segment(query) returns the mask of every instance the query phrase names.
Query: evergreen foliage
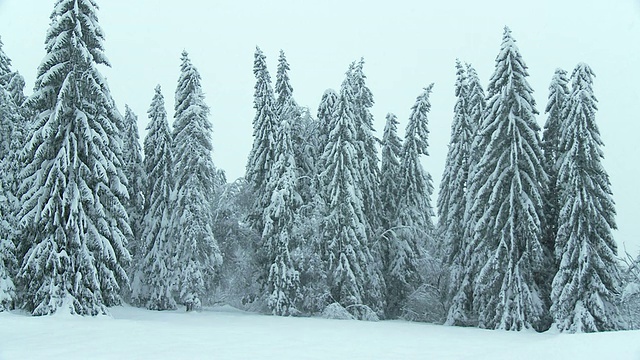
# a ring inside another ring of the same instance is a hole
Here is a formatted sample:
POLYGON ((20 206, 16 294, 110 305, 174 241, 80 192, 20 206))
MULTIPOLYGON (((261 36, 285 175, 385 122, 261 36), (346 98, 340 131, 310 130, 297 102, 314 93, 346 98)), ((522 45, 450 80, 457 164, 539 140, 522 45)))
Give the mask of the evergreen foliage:
POLYGON ((400 162, 402 154, 402 141, 397 132, 398 121, 395 114, 389 113, 386 117, 386 124, 384 130, 382 142, 381 161, 381 168, 380 195, 382 207, 381 207, 383 215, 382 220, 386 235, 389 235, 388 230, 391 230, 397 214, 397 207, 401 195, 400 178, 400 162))
POLYGON ((181 72, 175 94, 175 117, 173 135, 174 174, 175 198, 172 223, 173 230, 171 236, 176 240, 176 261, 179 277, 176 281, 180 300, 189 310, 201 308, 205 296, 213 289, 216 276, 222 263, 221 253, 213 233, 213 202, 217 173, 211 157, 212 149, 211 136, 212 126, 209 120, 209 109, 205 103, 201 85, 201 77, 184 50, 181 57, 181 72))
POLYGON ((172 236, 173 192, 173 171, 172 138, 168 122, 164 99, 160 86, 156 86, 152 102, 148 111, 149 123, 147 127, 148 133, 144 140, 144 149, 145 155, 143 164, 145 172, 148 176, 144 192, 145 196, 142 241, 142 246, 136 256, 138 266, 133 286, 134 291, 133 295, 139 304, 153 310, 176 309, 175 290, 177 277, 176 272, 177 264, 175 264, 176 244, 172 236))
POLYGON ((127 179, 128 185, 129 198, 125 205, 128 214, 133 237, 129 243, 129 251, 135 259, 141 246, 141 243, 144 201, 144 194, 146 175, 143 166, 142 151, 139 140, 138 123, 137 115, 132 111, 127 104, 125 107, 123 141, 124 172, 127 179))
MULTIPOLYGON (((549 88, 548 102, 545 111, 548 115, 544 128, 542 140, 542 147, 544 155, 546 170, 549 176, 549 184, 547 193, 545 197, 545 229, 543 243, 545 250, 553 255, 557 229, 559 210, 560 205, 558 195, 557 180, 559 149, 561 138, 561 133, 564 126, 565 108, 567 104, 570 93, 568 86, 567 72, 562 69, 556 69, 549 88)), ((557 265, 550 266, 553 271, 557 270, 557 265)))
MULTIPOLYGON (((331 126, 337 114, 337 108, 339 100, 339 95, 334 89, 327 89, 322 96, 317 112, 317 124, 318 122, 317 141, 318 143, 317 150, 320 155, 324 152, 332 129, 331 126)), ((321 155, 319 157, 316 166, 316 177, 318 177, 324 168, 321 155)))
POLYGON ((18 276, 21 298, 20 306, 35 315, 51 314, 59 310, 94 315, 106 312, 106 306, 120 304, 120 286, 128 286, 128 278, 124 269, 130 260, 130 255, 126 248, 131 232, 123 203, 127 197, 126 179, 123 172, 121 141, 117 124, 122 121, 114 107, 106 82, 97 69, 98 64, 109 65, 103 50, 104 35, 96 17, 97 6, 94 0, 58 0, 55 4, 46 38, 46 55, 39 68, 34 94, 28 101, 35 114, 33 135, 26 145, 27 166, 24 171, 22 221, 25 228, 23 243, 27 249, 18 276))
POLYGON ((454 108, 454 117, 451 128, 451 138, 438 198, 438 229, 443 241, 442 255, 445 264, 449 267, 448 296, 453 302, 450 307, 446 322, 450 324, 465 325, 469 323, 469 304, 463 300, 469 299, 465 295, 469 290, 469 279, 465 278, 467 270, 467 257, 468 239, 465 235, 466 198, 467 194, 473 143, 476 135, 478 125, 474 121, 470 113, 482 104, 472 104, 470 86, 474 87, 475 102, 479 100, 477 96, 478 90, 477 75, 470 71, 473 78, 469 79, 468 67, 464 67, 459 60, 456 60, 456 73, 457 77, 455 87, 456 102, 454 108))
POLYGON ((378 191, 380 178, 379 161, 377 147, 379 140, 374 136, 373 117, 371 113, 371 109, 374 104, 373 95, 371 91, 366 84, 366 77, 363 71, 364 65, 364 58, 359 61, 351 65, 347 78, 353 90, 354 96, 353 108, 356 131, 355 136, 358 148, 358 153, 362 156, 361 160, 357 163, 360 174, 359 178, 361 182, 360 184, 363 194, 363 200, 365 215, 367 236, 370 240, 376 236, 381 224, 380 200, 378 191))
POLYGON ((546 188, 547 177, 542 164, 542 153, 535 116, 537 112, 531 89, 527 81, 527 69, 509 29, 505 27, 500 53, 497 57, 495 71, 490 80, 488 91, 487 114, 479 136, 489 139, 475 172, 470 191, 476 198, 470 211, 478 220, 471 246, 475 257, 474 263, 483 265, 476 279, 473 300, 480 327, 518 330, 541 327, 546 310, 535 279, 543 260, 543 251, 540 243, 543 217, 542 197, 546 188))
POLYGON ((257 46, 254 58, 254 73, 256 80, 254 96, 254 106, 256 113, 253 123, 253 145, 248 158, 245 177, 248 184, 252 187, 255 197, 253 209, 250 213, 248 219, 254 229, 261 234, 264 227, 262 221, 263 210, 269 205, 271 195, 266 193, 266 185, 268 181, 269 169, 271 169, 275 161, 274 151, 275 147, 276 131, 278 124, 277 108, 274 94, 271 84, 271 80, 266 63, 266 57, 257 46))
POLYGON ((456 274, 456 268, 452 268, 451 276, 459 280, 451 284, 451 302, 445 323, 449 325, 457 325, 468 326, 477 324, 477 316, 473 310, 473 286, 480 267, 485 264, 483 258, 473 246, 471 241, 474 236, 476 223, 479 215, 470 211, 476 200, 478 187, 472 186, 475 178, 476 165, 479 161, 490 138, 489 134, 483 131, 483 120, 485 115, 486 103, 485 94, 476 71, 470 64, 466 64, 467 96, 466 111, 473 136, 467 160, 468 175, 466 181, 466 194, 464 200, 465 210, 463 224, 463 237, 464 245, 461 249, 460 259, 465 264, 459 268, 463 273, 456 274))
POLYGON ((616 259, 617 247, 611 231, 616 228, 614 203, 608 175, 602 164, 604 146, 595 119, 597 100, 592 89, 594 73, 588 65, 580 62, 571 75, 572 88, 565 112, 566 116, 560 137, 557 182, 560 194, 559 226, 556 241, 556 257, 559 262, 559 268, 552 285, 552 311, 556 325, 561 331, 578 332, 591 332, 619 329, 620 322, 614 301, 620 280, 616 259))
POLYGON ((434 214, 430 202, 430 197, 433 191, 432 179, 429 173, 424 170, 420 159, 421 155, 428 155, 428 113, 431 107, 429 97, 434 84, 430 84, 417 98, 413 106, 405 134, 405 138, 402 149, 399 174, 400 190, 401 194, 398 200, 397 209, 394 226, 395 230, 395 241, 390 241, 388 252, 387 287, 389 316, 393 317, 399 315, 403 305, 409 295, 416 290, 423 280, 418 270, 419 262, 425 255, 428 247, 432 246, 433 224, 431 218, 434 214))
POLYGON ((326 166, 320 177, 323 181, 323 193, 327 211, 323 224, 323 235, 326 252, 327 279, 331 297, 358 318, 362 318, 364 306, 370 307, 375 311, 382 311, 381 296, 383 289, 383 279, 375 264, 372 254, 368 246, 364 200, 360 168, 357 162, 361 151, 357 138, 357 126, 355 107, 356 99, 349 72, 341 88, 337 113, 330 127, 331 131, 327 145, 322 156, 322 162, 326 166))
MULTIPOLYGON (((278 137, 275 143, 275 163, 270 172, 266 190, 271 194, 269 206, 264 210, 264 229, 262 235, 268 266, 267 288, 269 293, 268 304, 274 315, 294 315, 298 313, 296 306, 300 298, 299 272, 295 268, 290 255, 290 244, 295 244, 294 237, 294 227, 295 215, 303 202, 298 192, 297 171, 292 139, 293 127, 291 114, 284 112, 277 131, 278 137)), ((284 107, 290 111, 295 111, 294 107, 284 107)))

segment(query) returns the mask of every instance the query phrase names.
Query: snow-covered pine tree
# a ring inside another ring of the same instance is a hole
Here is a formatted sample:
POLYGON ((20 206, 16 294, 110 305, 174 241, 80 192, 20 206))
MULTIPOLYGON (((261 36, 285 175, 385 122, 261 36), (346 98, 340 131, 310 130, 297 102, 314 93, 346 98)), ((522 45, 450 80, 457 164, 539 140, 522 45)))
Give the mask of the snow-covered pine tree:
MULTIPOLYGON (((0 312, 12 309, 16 298, 16 289, 13 279, 17 267, 16 250, 14 242, 12 240, 14 230, 14 226, 10 222, 12 218, 11 214, 12 208, 10 202, 3 185, 3 181, 0 181, 0 312)), ((0 86, 0 108, 3 100, 2 93, 7 94, 0 86)), ((0 170, 4 170, 4 158, 0 162, 0 170)))
POLYGON ((473 312, 473 287, 478 270, 484 263, 484 256, 478 253, 471 242, 475 232, 475 225, 478 221, 477 214, 472 214, 470 210, 475 202, 478 187, 472 185, 475 178, 475 169, 491 135, 483 132, 483 122, 486 106, 485 94, 476 71, 468 62, 466 68, 467 93, 466 112, 469 118, 469 125, 472 129, 473 137, 467 160, 468 175, 466 181, 466 189, 464 201, 465 207, 463 226, 463 232, 464 246, 461 250, 465 265, 461 267, 462 272, 457 283, 452 284, 451 291, 452 298, 445 324, 467 326, 476 324, 476 316, 473 312))
POLYGON ((168 122, 164 99, 160 86, 158 85, 148 112, 149 122, 147 127, 148 133, 144 140, 144 148, 145 156, 143 161, 145 172, 148 176, 144 193, 145 197, 142 240, 142 246, 136 256, 136 261, 138 265, 132 286, 134 299, 140 304, 152 310, 167 310, 176 308, 175 292, 176 284, 176 266, 173 262, 175 258, 176 245, 172 236, 172 220, 173 206, 172 199, 173 177, 172 138, 168 122))
POLYGON ((0 89, 2 98, 0 100, 0 159, 4 159, 5 165, 2 171, 6 194, 11 203, 15 202, 14 196, 17 191, 17 186, 19 183, 17 176, 22 167, 19 163, 19 155, 24 145, 24 134, 26 125, 21 107, 24 101, 25 97, 23 92, 24 88, 24 80, 18 73, 11 70, 11 61, 4 51, 2 42, 0 39, 0 89))
POLYGON ((298 314, 297 303, 300 299, 300 289, 299 272, 295 268, 290 255, 290 246, 296 244, 295 238, 295 216, 302 203, 302 199, 298 191, 298 177, 292 138, 294 130, 292 122, 295 118, 294 113, 298 109, 291 107, 290 100, 285 102, 283 108, 288 111, 281 114, 281 120, 277 130, 274 153, 275 157, 275 162, 269 173, 266 191, 271 194, 270 203, 264 211, 264 229, 262 235, 263 245, 267 260, 267 279, 268 305, 274 315, 288 316, 298 314))
MULTIPOLYGON (((542 241, 546 251, 551 255, 555 252, 555 241, 557 234, 559 207, 558 189, 556 187, 557 179, 559 147, 561 139, 561 132, 564 125, 564 110, 570 94, 567 73, 564 69, 556 69, 549 88, 548 102, 545 111, 548 115, 544 128, 542 139, 542 146, 545 162, 545 166, 549 179, 548 191, 545 195, 545 212, 544 235, 542 241)), ((550 283, 558 266, 550 266, 551 273, 548 279, 550 283)))
POLYGON ((16 298, 14 278, 18 269, 16 246, 19 238, 19 229, 17 215, 20 210, 21 205, 18 198, 19 173, 23 167, 20 161, 20 155, 24 146, 24 133, 25 129, 24 117, 20 107, 24 100, 23 90, 24 86, 24 81, 18 73, 11 71, 11 59, 2 51, 3 44, 0 39, 0 175, 0 226, 0 311, 8 310, 13 308, 16 298))
POLYGON ((358 116, 355 111, 356 99, 349 72, 342 86, 336 114, 330 126, 331 130, 328 141, 322 156, 322 162, 325 168, 320 175, 327 214, 323 222, 323 234, 327 257, 325 261, 327 268, 327 279, 332 300, 343 306, 358 318, 366 318, 367 306, 376 312, 382 310, 381 296, 384 282, 368 246, 365 208, 363 199, 361 174, 358 161, 361 154, 357 138, 356 117, 358 116))
POLYGON ((271 195, 266 193, 266 187, 269 172, 275 161, 274 151, 275 147, 276 131, 278 124, 277 108, 274 94, 271 84, 271 80, 266 63, 266 57, 260 48, 256 47, 253 70, 256 80, 254 95, 254 106, 256 114, 253 120, 253 145, 248 158, 245 177, 248 183, 252 188, 255 195, 255 203, 248 219, 254 229, 261 235, 264 227, 263 221, 263 210, 269 205, 271 195))
POLYGON ((614 299, 618 291, 619 273, 616 256, 617 248, 612 232, 615 227, 615 207, 608 175, 602 164, 604 146, 595 119, 597 101, 592 89, 594 73, 587 64, 579 63, 571 75, 572 89, 567 105, 559 143, 557 184, 560 195, 559 227, 556 243, 556 257, 560 264, 552 286, 552 314, 556 325, 561 331, 576 332, 593 332, 619 329, 620 324, 614 299))
MULTIPOLYGON (((379 189, 380 183, 380 174, 378 152, 378 145, 380 141, 374 134, 375 130, 373 126, 374 119, 370 109, 374 106, 373 94, 366 84, 366 77, 364 73, 364 61, 362 57, 358 62, 353 64, 347 81, 351 81, 355 99, 354 108, 356 124, 356 138, 360 161, 357 162, 359 169, 364 208, 366 221, 365 225, 367 233, 367 246, 372 253, 374 260, 373 269, 378 272, 381 280, 383 267, 381 242, 378 240, 382 229, 382 218, 379 189)), ((370 298, 369 302, 379 304, 374 307, 381 309, 385 307, 385 282, 381 283, 375 286, 383 291, 379 294, 371 292, 366 293, 370 298)))
POLYGON ((448 148, 448 152, 437 201, 438 215, 438 231, 442 234, 444 242, 443 254, 446 262, 454 268, 462 266, 461 259, 465 247, 464 242, 464 224, 466 189, 469 170, 468 168, 472 142, 475 135, 475 129, 468 114, 469 106, 469 97, 466 71, 460 61, 456 60, 456 77, 455 90, 456 102, 454 106, 454 116, 451 128, 451 137, 448 148))
MULTIPOLYGON (((329 139, 332 128, 331 127, 332 123, 337 115, 337 108, 339 100, 339 95, 334 89, 327 89, 324 93, 322 97, 317 111, 318 133, 318 147, 317 152, 321 155, 324 151, 329 139)), ((316 165, 316 178, 323 172, 324 168, 322 162, 321 164, 322 158, 320 155, 316 165)))
POLYGON ((211 155, 213 149, 211 139, 212 124, 209 119, 209 107, 205 104, 201 84, 201 76, 190 60, 187 52, 183 51, 181 58, 181 72, 175 94, 175 115, 173 139, 175 201, 173 210, 172 231, 171 235, 176 243, 176 263, 179 268, 177 283, 181 303, 187 306, 187 311, 200 308, 205 297, 212 288, 222 260, 220 251, 212 229, 213 200, 217 173, 211 155))
POLYGON ((11 71, 11 59, 6 54, 3 49, 4 44, 0 38, 0 85, 10 94, 13 101, 19 108, 22 105, 26 98, 23 91, 25 86, 24 78, 16 71, 11 71))
POLYGON ((380 177, 379 163, 377 145, 380 141, 374 136, 373 117, 371 113, 371 109, 374 104, 373 95, 371 91, 366 84, 366 77, 363 71, 364 63, 364 58, 358 62, 352 64, 347 80, 351 82, 351 86, 353 90, 355 99, 354 107, 356 130, 356 139, 358 146, 358 151, 361 157, 357 163, 360 173, 361 188, 363 193, 363 203, 365 208, 365 212, 367 236, 368 241, 373 243, 373 239, 380 230, 381 222, 380 200, 378 191, 379 187, 380 177))
POLYGON ((429 99, 434 84, 430 84, 417 98, 413 106, 405 134, 402 150, 399 174, 400 191, 394 225, 396 237, 388 244, 387 289, 388 315, 392 317, 399 315, 408 296, 420 286, 423 280, 418 268, 419 262, 424 256, 428 248, 432 247, 433 224, 431 218, 434 214, 431 206, 430 197, 433 192, 432 180, 430 174, 422 167, 420 159, 421 155, 428 155, 428 113, 431 107, 429 99))
POLYGON ((121 142, 114 105, 105 80, 97 69, 98 64, 109 65, 103 50, 104 35, 96 17, 97 5, 93 0, 58 0, 55 4, 46 38, 46 57, 39 67, 34 94, 27 102, 35 115, 32 135, 26 146, 27 165, 24 169, 22 220, 25 229, 23 242, 27 249, 17 278, 22 307, 35 315, 51 314, 59 310, 73 313, 94 315, 106 312, 106 306, 118 304, 121 286, 129 286, 125 267, 131 259, 126 246, 131 233, 123 201, 127 196, 126 179, 123 173, 121 142))
POLYGON ((472 152, 473 141, 476 135, 477 124, 474 124, 469 112, 472 108, 470 104, 469 83, 466 70, 458 59, 456 62, 456 72, 455 95, 457 99, 454 108, 454 117, 451 128, 451 137, 443 175, 438 196, 438 231, 442 237, 441 255, 444 261, 449 267, 449 275, 448 286, 449 298, 456 301, 450 307, 446 323, 454 325, 461 325, 468 324, 468 305, 461 302, 465 297, 458 293, 466 287, 464 291, 468 291, 468 285, 465 280, 467 261, 466 256, 467 243, 465 233, 466 197, 468 186, 470 159, 472 152), (467 311, 461 311, 458 307, 466 307, 467 311))
POLYGON ((128 182, 128 186, 129 198, 126 204, 126 209, 129 217, 129 221, 132 232, 132 238, 129 242, 129 250, 133 258, 137 258, 137 253, 142 246, 141 239, 143 228, 142 222, 143 220, 144 194, 146 175, 143 167, 142 152, 139 140, 138 123, 138 118, 128 105, 125 105, 123 144, 124 172, 128 182))
POLYGON ((384 239, 388 235, 395 221, 397 214, 397 208, 399 199, 401 195, 400 180, 400 161, 402 154, 402 141, 397 132, 397 127, 399 123, 395 114, 389 113, 386 117, 386 124, 384 130, 382 141, 381 162, 381 174, 380 189, 381 207, 383 215, 382 222, 385 233, 384 239))
POLYGON ((283 112, 285 104, 293 97, 293 88, 290 83, 290 79, 288 73, 290 70, 290 66, 286 58, 284 51, 280 50, 279 54, 277 71, 276 76, 275 93, 277 96, 277 106, 280 112, 283 112))
MULTIPOLYGON (((386 122, 382 140, 380 193, 382 217, 382 225, 384 230, 381 237, 381 251, 383 266, 383 272, 385 276, 385 283, 390 285, 392 280, 388 276, 391 272, 389 268, 389 253, 390 245, 397 241, 395 230, 396 218, 398 211, 398 203, 401 196, 400 177, 400 162, 402 150, 402 141, 397 132, 398 121, 396 115, 389 113, 386 117, 386 122)), ((395 317, 397 315, 397 308, 388 308, 393 302, 387 301, 386 315, 395 317)), ((394 296, 391 294, 387 294, 387 299, 394 296)), ((387 290, 392 288, 388 285, 387 290)))
MULTIPOLYGON (((472 155, 469 160, 469 167, 470 172, 480 158, 489 138, 488 136, 478 136, 482 133, 480 130, 482 126, 487 106, 486 101, 485 93, 476 70, 471 64, 465 62, 466 69, 467 95, 468 99, 466 103, 467 107, 467 113, 470 119, 470 125, 473 129, 474 137, 473 142, 477 142, 477 144, 472 144, 473 151, 471 151, 472 155)), ((471 173, 469 176, 472 177, 471 173)))
POLYGON ((293 88, 290 82, 289 74, 290 68, 283 50, 280 50, 279 54, 275 88, 277 113, 280 123, 286 120, 292 128, 291 138, 298 177, 297 186, 299 187, 298 191, 305 204, 311 201, 315 193, 314 184, 316 150, 309 134, 312 120, 310 116, 303 117, 303 110, 296 102, 293 97, 293 88), (285 115, 288 119, 284 119, 285 115))
POLYGON ((542 164, 542 155, 533 92, 526 79, 528 75, 527 69, 509 29, 505 27, 500 52, 497 57, 495 71, 490 80, 488 91, 487 114, 479 136, 484 137, 491 135, 476 169, 471 191, 476 198, 470 211, 478 220, 471 246, 474 251, 475 263, 483 265, 476 279, 473 298, 475 310, 478 314, 479 326, 483 328, 514 330, 540 328, 546 310, 535 279, 540 269, 544 256, 540 240, 542 235, 543 207, 542 197, 546 188, 547 177, 542 164))

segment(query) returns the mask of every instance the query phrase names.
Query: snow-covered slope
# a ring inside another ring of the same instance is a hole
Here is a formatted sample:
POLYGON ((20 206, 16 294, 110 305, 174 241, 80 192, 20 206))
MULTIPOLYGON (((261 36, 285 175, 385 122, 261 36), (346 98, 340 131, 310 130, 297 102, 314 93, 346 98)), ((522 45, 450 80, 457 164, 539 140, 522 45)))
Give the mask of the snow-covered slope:
POLYGON ((244 313, 230 308, 218 308, 197 313, 186 313, 182 310, 163 312, 156 312, 128 307, 111 308, 111 317, 78 317, 59 315, 40 317, 33 317, 17 313, 0 313, 0 360, 22 359, 280 359, 542 359, 546 360, 559 359, 640 359, 640 331, 633 331, 575 335, 526 332, 509 332, 450 327, 400 321, 367 322, 310 318, 285 318, 244 313))

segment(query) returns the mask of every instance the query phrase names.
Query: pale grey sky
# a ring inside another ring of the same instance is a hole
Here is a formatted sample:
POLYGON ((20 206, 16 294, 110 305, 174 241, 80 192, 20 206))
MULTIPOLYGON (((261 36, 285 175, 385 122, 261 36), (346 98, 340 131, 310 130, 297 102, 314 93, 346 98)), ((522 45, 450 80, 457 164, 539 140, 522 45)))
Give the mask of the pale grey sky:
MULTIPOLYGON (((633 255, 640 251, 640 193, 638 184, 640 149, 637 140, 640 133, 640 0, 542 0, 521 2, 510 0, 471 1, 378 0, 237 0, 233 1, 203 0, 162 1, 154 0, 97 0, 101 8, 98 16, 106 35, 106 53, 114 67, 103 70, 121 112, 126 102, 139 115, 142 137, 147 121, 146 113, 156 84, 162 85, 170 117, 178 74, 180 52, 185 48, 201 73, 214 128, 214 160, 232 180, 242 175, 252 140, 253 53, 257 44, 265 51, 273 77, 279 49, 285 50, 291 67, 290 75, 296 100, 315 111, 324 89, 339 87, 349 63, 362 57, 366 59, 365 72, 376 102, 373 110, 379 137, 382 132, 385 113, 395 112, 404 128, 411 107, 423 87, 435 81, 430 118, 430 156, 424 162, 438 188, 446 155, 454 102, 455 58, 473 63, 486 87, 500 45, 503 26, 509 25, 531 74, 529 80, 535 91, 540 124, 544 124, 547 90, 554 68, 561 67, 570 72, 578 62, 587 62, 596 73, 595 91, 599 101, 597 120, 606 146, 604 164, 610 175, 618 213, 616 237, 622 251, 624 244, 633 255)), ((26 79, 29 93, 34 81, 37 67, 44 55, 44 39, 54 0, 0 0, 0 31, 5 51, 26 79)))

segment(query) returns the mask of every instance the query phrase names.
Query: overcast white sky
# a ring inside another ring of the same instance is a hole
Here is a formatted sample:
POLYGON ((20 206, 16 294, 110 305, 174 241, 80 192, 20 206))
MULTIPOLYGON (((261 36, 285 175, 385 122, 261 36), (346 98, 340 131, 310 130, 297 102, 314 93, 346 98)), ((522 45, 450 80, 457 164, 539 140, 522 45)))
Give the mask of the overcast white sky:
MULTIPOLYGON (((444 165, 454 102, 455 58, 470 62, 475 66, 485 86, 492 72, 501 40, 503 26, 510 26, 529 69, 539 112, 544 113, 549 82, 555 68, 562 67, 570 72, 579 61, 589 63, 596 73, 595 92, 600 102, 597 118, 605 145, 605 166, 610 175, 617 207, 619 229, 615 234, 622 250, 624 245, 635 255, 640 249, 640 193, 638 184, 640 148, 637 142, 640 131, 640 0, 540 0, 523 2, 510 0, 473 1, 375 0, 228 0, 186 0, 176 1, 142 0, 97 0, 101 8, 98 16, 106 35, 106 53, 114 67, 103 69, 121 112, 126 102, 139 115, 142 137, 147 123, 146 113, 156 84, 162 85, 170 117, 173 109, 173 96, 178 76, 180 51, 186 49, 201 73, 214 128, 214 161, 225 170, 230 180, 242 176, 252 140, 253 52, 258 44, 267 56, 274 78, 278 51, 284 49, 292 68, 290 75, 296 100, 315 111, 325 89, 339 87, 349 63, 363 56, 366 61, 365 72, 376 102, 373 110, 379 137, 382 132, 386 112, 396 112, 403 129, 411 107, 422 88, 432 82, 436 83, 432 96, 430 155, 424 162, 438 187, 444 165)), ((44 39, 54 0, 0 0, 0 35, 15 68, 25 76, 29 94, 33 84, 37 67, 44 55, 44 39)), ((547 117, 542 113, 538 119, 541 126, 547 117)))

